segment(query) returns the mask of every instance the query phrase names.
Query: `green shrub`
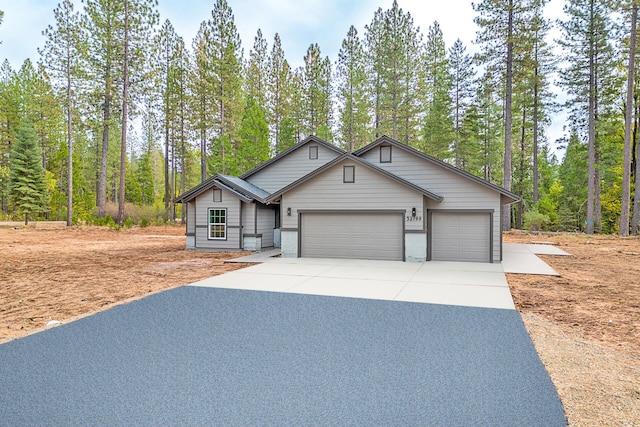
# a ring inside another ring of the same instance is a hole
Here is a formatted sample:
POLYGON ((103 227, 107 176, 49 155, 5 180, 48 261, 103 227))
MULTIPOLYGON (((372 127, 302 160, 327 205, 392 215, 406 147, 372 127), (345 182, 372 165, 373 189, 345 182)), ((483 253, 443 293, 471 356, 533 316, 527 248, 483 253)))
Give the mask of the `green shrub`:
POLYGON ((541 213, 536 209, 524 213, 523 217, 524 221, 524 228, 530 231, 537 231, 544 230, 546 225, 550 222, 549 216, 545 214, 541 213))
POLYGON ((148 227, 150 225, 149 220, 145 219, 147 218, 143 218, 138 221, 138 226, 143 227, 148 227))
POLYGON ((132 221, 131 217, 127 217, 124 222, 124 224, 123 224, 125 228, 131 228, 133 225, 133 219, 132 221))

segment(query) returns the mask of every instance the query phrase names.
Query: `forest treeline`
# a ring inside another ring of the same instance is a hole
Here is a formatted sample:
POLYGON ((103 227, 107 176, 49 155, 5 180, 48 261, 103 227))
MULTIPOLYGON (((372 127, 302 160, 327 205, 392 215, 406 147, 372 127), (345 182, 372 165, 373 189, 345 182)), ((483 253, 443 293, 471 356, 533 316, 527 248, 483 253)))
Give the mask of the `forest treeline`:
POLYGON ((472 56, 460 40, 446 47, 441 27, 435 21, 424 33, 395 0, 389 10, 377 9, 361 35, 353 26, 347 31, 335 62, 323 54, 318 43, 310 44, 300 67, 293 68, 285 55, 279 34, 267 41, 259 28, 246 56, 227 0, 217 0, 192 41, 181 38, 168 19, 161 23, 156 0, 85 0, 80 7, 71 0, 63 0, 54 11, 36 62, 27 60, 16 70, 6 59, 0 68, 0 217, 42 217, 67 220, 68 224, 113 217, 120 225, 127 221, 174 221, 182 215, 171 199, 215 173, 241 174, 312 134, 348 150, 355 150, 384 134, 520 195, 523 200, 506 211, 505 224, 518 228, 636 234, 640 217, 638 120, 640 116, 639 75, 634 65, 638 0, 565 0, 565 20, 552 22, 543 15, 549 0, 483 0, 473 4, 478 31, 472 56), (551 117, 561 107, 570 111, 563 139, 549 142, 546 133, 551 117), (552 91, 553 79, 565 91, 567 102, 560 106, 552 91), (566 153, 560 161, 552 154, 554 143, 566 153), (555 27, 560 30, 560 39, 551 41, 548 33, 555 27))

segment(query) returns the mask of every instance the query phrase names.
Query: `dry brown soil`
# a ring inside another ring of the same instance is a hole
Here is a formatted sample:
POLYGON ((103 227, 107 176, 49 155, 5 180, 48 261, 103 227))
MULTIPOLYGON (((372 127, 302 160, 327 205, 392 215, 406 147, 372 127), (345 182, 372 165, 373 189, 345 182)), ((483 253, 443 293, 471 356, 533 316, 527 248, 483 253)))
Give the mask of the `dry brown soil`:
POLYGON ((242 253, 186 251, 183 227, 149 227, 117 231, 103 227, 73 227, 59 230, 0 228, 0 342, 23 336, 41 329, 51 320, 66 321, 162 290, 179 286, 246 266, 246 264, 224 263, 225 259, 239 257, 242 253))
MULTIPOLYGON (((518 275, 507 276, 517 306, 536 347, 560 394, 571 426, 640 426, 640 239, 602 236, 589 237, 582 235, 540 235, 512 232, 505 235, 505 242, 540 243, 554 244, 573 255, 569 257, 540 256, 560 273, 562 277, 518 275)), ((246 266, 223 261, 241 254, 186 251, 183 227, 148 227, 120 231, 91 227, 73 227, 68 229, 0 228, 0 343, 42 330, 50 319, 66 322, 154 292, 178 286, 246 266)))
POLYGON ((521 314, 538 352, 558 390, 571 426, 640 426, 640 239, 636 237, 595 236, 559 234, 536 235, 513 231, 505 235, 505 242, 554 244, 573 256, 539 256, 559 273, 562 277, 507 274, 507 278, 517 307, 521 314))

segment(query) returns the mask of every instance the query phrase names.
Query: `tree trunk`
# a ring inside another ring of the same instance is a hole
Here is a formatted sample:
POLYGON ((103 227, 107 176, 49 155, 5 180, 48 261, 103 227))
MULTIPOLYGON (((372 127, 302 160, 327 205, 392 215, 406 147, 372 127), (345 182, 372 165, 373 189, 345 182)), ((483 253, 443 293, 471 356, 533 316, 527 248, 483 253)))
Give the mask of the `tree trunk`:
POLYGON ((518 194, 521 199, 517 205, 517 210, 516 229, 523 229, 523 217, 524 203, 522 199, 523 195, 524 180, 525 170, 524 172, 525 158, 525 146, 526 126, 525 128, 526 120, 526 107, 523 105, 522 114, 521 136, 520 143, 520 160, 519 165, 520 171, 518 179, 518 194))
POLYGON ((631 167, 631 127, 633 108, 633 91, 635 71, 636 28, 638 5, 634 2, 632 8, 630 46, 628 69, 627 90, 625 113, 624 155, 623 162, 621 213, 619 231, 620 236, 629 236, 629 215, 631 167))
POLYGON ((118 203, 118 217, 117 222, 121 227, 124 223, 124 219, 125 213, 124 209, 125 205, 125 184, 126 174, 127 152, 127 128, 129 75, 128 76, 129 67, 129 4, 128 0, 124 0, 124 45, 123 68, 123 83, 122 116, 122 135, 120 159, 120 177, 118 203))
POLYGON ((104 102, 102 142, 100 169, 98 180, 97 197, 96 204, 98 208, 98 217, 102 218, 105 216, 105 212, 107 185, 108 150, 109 140, 109 131, 110 111, 111 95, 110 68, 108 65, 106 74, 105 97, 104 102))
MULTIPOLYGON (((586 234, 593 234, 594 230, 594 215, 595 183, 596 176, 595 165, 595 68, 594 47, 593 47, 595 35, 593 25, 593 19, 590 20, 590 31, 589 71, 589 94, 588 117, 588 185, 587 206, 586 229, 586 234)), ((594 0, 591 0, 591 17, 594 17, 594 0)))
POLYGON ((536 65, 534 79, 534 92, 533 115, 533 172, 532 170, 533 178, 533 204, 536 205, 539 199, 539 184, 538 180, 539 176, 538 165, 538 109, 539 102, 538 91, 538 72, 539 72, 537 47, 536 46, 535 59, 536 65))
MULTIPOLYGON (((512 154, 511 138, 512 124, 512 96, 513 74, 513 5, 513 0, 509 0, 508 31, 507 48, 506 71, 505 106, 505 130, 504 139, 505 143, 504 152, 504 176, 503 187, 510 192, 511 188, 511 176, 512 154)), ((510 205, 505 205, 503 211, 503 230, 508 231, 511 227, 510 205)))
POLYGON ((633 164, 634 168, 634 180, 635 184, 634 189, 633 217, 631 223, 631 232, 634 236, 638 234, 640 218, 640 191, 637 190, 640 189, 640 140, 638 137, 638 122, 640 119, 640 106, 637 105, 637 97, 636 99, 634 108, 635 110, 633 132, 632 131, 633 144, 635 156, 633 164))
POLYGON ((71 59, 70 44, 71 43, 67 42, 66 49, 66 67, 67 85, 66 89, 67 103, 67 146, 68 150, 67 167, 67 220, 66 225, 70 227, 73 223, 73 150, 72 127, 72 111, 71 88, 71 68, 70 63, 71 59))

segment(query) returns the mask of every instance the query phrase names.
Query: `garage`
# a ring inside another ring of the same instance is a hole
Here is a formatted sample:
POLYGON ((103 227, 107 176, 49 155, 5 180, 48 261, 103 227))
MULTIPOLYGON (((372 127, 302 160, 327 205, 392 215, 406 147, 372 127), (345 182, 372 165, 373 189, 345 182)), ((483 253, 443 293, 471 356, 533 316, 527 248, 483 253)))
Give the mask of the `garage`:
POLYGON ((431 235, 431 259, 435 261, 457 261, 490 262, 491 234, 491 213, 485 212, 432 212, 430 225, 431 235))
POLYGON ((301 214, 301 237, 300 248, 302 257, 390 260, 404 261, 403 244, 403 214, 398 212, 324 212, 305 212, 301 214))

